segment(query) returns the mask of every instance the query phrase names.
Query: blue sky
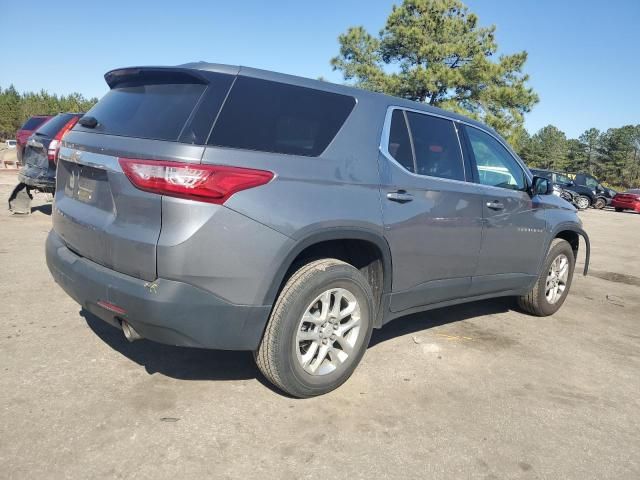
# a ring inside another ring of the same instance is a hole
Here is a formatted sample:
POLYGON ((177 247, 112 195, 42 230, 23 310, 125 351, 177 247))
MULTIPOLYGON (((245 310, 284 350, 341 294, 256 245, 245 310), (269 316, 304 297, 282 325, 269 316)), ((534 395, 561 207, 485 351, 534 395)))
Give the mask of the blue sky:
MULTIPOLYGON (((382 27, 393 2, 384 0, 260 1, 127 1, 116 0, 108 2, 66 0, 62 2, 36 0, 28 2, 4 2, 0 26, 5 45, 0 73, 0 87, 13 83, 19 91, 44 89, 57 93, 81 92, 87 96, 101 96, 107 91, 102 75, 111 68, 132 65, 172 65, 197 60, 246 65, 315 78, 321 75, 331 81, 342 82, 341 74, 331 71, 329 60, 338 50, 337 36, 352 25, 363 25, 374 35, 382 27)), ((526 126, 531 133, 551 122, 573 137, 592 126, 602 129, 640 122, 640 0, 614 0, 606 2, 591 0, 528 0, 467 0, 468 7, 478 14, 482 25, 496 24, 498 45, 505 54, 527 49, 530 54, 526 69, 541 101, 527 117, 526 126)))

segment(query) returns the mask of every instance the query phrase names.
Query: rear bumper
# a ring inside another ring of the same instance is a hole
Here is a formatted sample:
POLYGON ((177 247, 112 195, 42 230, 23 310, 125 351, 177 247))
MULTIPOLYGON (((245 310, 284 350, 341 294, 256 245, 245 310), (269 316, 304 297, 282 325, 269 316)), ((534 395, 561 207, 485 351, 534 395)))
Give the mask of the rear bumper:
POLYGON ((42 169, 30 166, 24 166, 20 171, 18 175, 20 182, 25 184, 32 188, 36 188, 40 190, 53 193, 55 190, 55 169, 52 173, 47 169, 42 169))
POLYGON ((49 269, 56 282, 75 300, 84 308, 108 323, 120 328, 120 319, 126 319, 143 338, 167 344, 203 348, 233 350, 256 350, 258 346, 271 309, 269 305, 259 306, 235 305, 199 288, 180 282, 162 279, 149 282, 116 272, 77 255, 67 248, 55 232, 51 230, 46 242, 46 258, 49 269), (123 309, 126 313, 120 315, 98 306, 99 301, 107 302, 123 309))

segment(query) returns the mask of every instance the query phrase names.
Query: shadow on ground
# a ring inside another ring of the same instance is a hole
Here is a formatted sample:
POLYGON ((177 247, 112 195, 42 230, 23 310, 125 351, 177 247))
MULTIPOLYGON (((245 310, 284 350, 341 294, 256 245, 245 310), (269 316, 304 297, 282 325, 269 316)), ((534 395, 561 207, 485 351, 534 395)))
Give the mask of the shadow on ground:
MULTIPOLYGON (((110 347, 131 360, 144 367, 149 374, 160 373, 172 378, 184 380, 239 380, 256 378, 262 383, 273 390, 273 386, 264 379, 255 365, 251 352, 211 350, 170 346, 144 340, 133 343, 128 342, 120 330, 110 325, 83 309, 80 313, 91 330, 110 347)), ((373 332, 369 348, 396 337, 430 329, 437 326, 458 322, 479 316, 507 312, 512 306, 513 302, 509 299, 493 299, 434 310, 400 318, 373 332)))
POLYGON ((110 325, 84 309, 79 313, 86 321, 90 329, 102 340, 113 349, 131 360, 144 367, 149 374, 160 373, 172 378, 187 380, 238 380, 255 378, 260 376, 257 368, 254 363, 251 352, 243 352, 199 349, 165 345, 146 340, 141 340, 131 343, 126 340, 121 330, 110 325))
POLYGON ((52 212, 52 204, 48 203, 47 204, 39 205, 35 207, 31 207, 31 213, 39 212, 49 216, 51 216, 52 212))

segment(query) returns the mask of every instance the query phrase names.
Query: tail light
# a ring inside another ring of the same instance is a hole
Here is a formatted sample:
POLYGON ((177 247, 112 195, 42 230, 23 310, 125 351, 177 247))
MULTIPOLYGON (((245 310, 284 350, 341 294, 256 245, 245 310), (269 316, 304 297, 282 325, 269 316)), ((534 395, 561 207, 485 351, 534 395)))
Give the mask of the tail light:
POLYGON ((55 136, 51 141, 48 148, 48 160, 53 163, 57 165, 58 156, 63 137, 70 130, 74 127, 77 122, 79 117, 73 117, 58 132, 55 136))
POLYGON ((119 162, 125 174, 135 187, 148 192, 211 203, 222 204, 235 193, 244 190, 267 184, 274 176, 272 172, 245 168, 215 165, 190 164, 186 163, 125 158, 119 158, 119 162))

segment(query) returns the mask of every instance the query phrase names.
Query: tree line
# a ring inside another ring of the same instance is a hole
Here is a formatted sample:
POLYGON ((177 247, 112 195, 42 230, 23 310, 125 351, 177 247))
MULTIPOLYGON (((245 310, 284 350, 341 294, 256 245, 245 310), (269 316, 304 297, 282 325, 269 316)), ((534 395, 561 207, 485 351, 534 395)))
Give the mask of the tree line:
POLYGON ((550 169, 565 172, 581 172, 588 173, 615 188, 625 188, 640 187, 640 124, 638 125, 628 125, 603 131, 593 128, 588 129, 577 138, 569 139, 560 129, 550 124, 531 136, 526 133, 514 147, 523 160, 531 167, 550 169))
POLYGON ((81 93, 72 93, 68 95, 61 95, 51 94, 46 91, 20 93, 11 85, 4 90, 0 85, 0 139, 14 139, 17 131, 28 118, 34 115, 53 115, 63 112, 86 112, 99 100, 95 98, 86 99, 81 93))

